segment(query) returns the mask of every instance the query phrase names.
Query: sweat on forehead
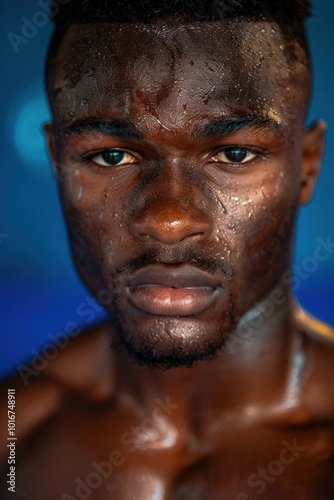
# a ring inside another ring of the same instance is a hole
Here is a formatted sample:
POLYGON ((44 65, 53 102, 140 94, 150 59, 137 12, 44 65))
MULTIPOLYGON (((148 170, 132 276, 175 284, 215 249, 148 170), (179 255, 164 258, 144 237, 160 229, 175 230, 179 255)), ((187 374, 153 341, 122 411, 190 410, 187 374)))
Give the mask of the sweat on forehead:
POLYGON ((55 28, 51 41, 47 58, 47 73, 48 73, 64 36, 70 26, 77 24, 89 24, 105 22, 129 22, 133 23, 140 22, 148 25, 160 20, 179 17, 186 21, 197 21, 205 23, 212 21, 218 21, 235 19, 255 22, 260 21, 265 21, 278 24, 281 28, 290 56, 295 57, 294 50, 297 44, 303 49, 304 55, 308 60, 308 45, 305 27, 305 20, 310 14, 310 0, 278 0, 274 2, 270 0, 170 0, 166 3, 159 0, 70 0, 65 0, 59 3, 57 11, 53 17, 55 28))
POLYGON ((285 89, 289 89, 289 99, 297 88, 303 102, 307 103, 309 78, 308 66, 302 56, 295 63, 292 71, 279 26, 273 23, 257 22, 244 22, 230 20, 218 23, 183 23, 177 24, 166 21, 161 21, 148 25, 140 23, 103 23, 71 26, 64 38, 55 62, 57 70, 49 84, 50 96, 57 95, 57 106, 53 107, 56 115, 65 120, 69 112, 77 114, 85 113, 85 102, 94 102, 97 109, 109 106, 119 109, 125 108, 125 99, 145 96, 155 108, 169 98, 183 106, 195 99, 201 98, 205 101, 217 102, 222 112, 222 103, 233 104, 240 107, 253 107, 256 113, 271 105, 276 94, 284 98, 285 89))

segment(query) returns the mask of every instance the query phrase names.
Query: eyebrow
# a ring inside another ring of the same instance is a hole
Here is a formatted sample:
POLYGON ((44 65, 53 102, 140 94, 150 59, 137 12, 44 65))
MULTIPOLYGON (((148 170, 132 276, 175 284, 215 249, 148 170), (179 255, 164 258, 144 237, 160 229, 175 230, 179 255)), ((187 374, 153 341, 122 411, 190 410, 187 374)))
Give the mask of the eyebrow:
POLYGON ((243 129, 251 128, 262 129, 266 129, 273 132, 284 129, 284 125, 270 118, 266 118, 255 115, 248 115, 229 119, 223 119, 215 120, 203 125, 196 126, 193 132, 193 137, 197 139, 215 138, 229 135, 243 129))
MULTIPOLYGON (((284 128, 282 124, 270 118, 266 118, 256 115, 248 115, 240 117, 214 120, 203 125, 196 125, 191 135, 196 139, 207 139, 227 136, 240 130, 249 128, 264 129, 275 132, 284 128)), ((129 140, 133 139, 138 140, 143 139, 143 134, 134 124, 126 120, 103 120, 92 117, 77 121, 65 127, 64 132, 65 135, 77 135, 82 136, 96 132, 106 135, 124 140, 129 140)))
POLYGON ((124 120, 101 120, 97 118, 87 118, 81 121, 77 121, 65 127, 64 131, 65 135, 77 135, 82 136, 94 132, 98 132, 106 135, 125 140, 132 139, 142 139, 142 134, 138 128, 131 122, 124 120))

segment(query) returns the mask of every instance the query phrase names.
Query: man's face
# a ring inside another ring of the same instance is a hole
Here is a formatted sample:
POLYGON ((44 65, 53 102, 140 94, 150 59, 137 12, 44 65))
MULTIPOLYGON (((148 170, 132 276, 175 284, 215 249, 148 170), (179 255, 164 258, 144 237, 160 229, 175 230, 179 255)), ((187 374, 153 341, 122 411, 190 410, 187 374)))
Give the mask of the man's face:
POLYGON ((278 26, 267 23, 240 23, 228 22, 182 24, 161 22, 154 25, 128 24, 94 24, 71 27, 59 49, 52 102, 57 140, 57 161, 61 166, 60 189, 76 265, 85 283, 106 307, 122 344, 140 360, 156 366, 188 365, 216 354, 242 315, 276 285, 289 264, 291 239, 300 192, 303 151, 303 125, 308 88, 308 71, 301 62, 296 61, 292 72, 278 26))

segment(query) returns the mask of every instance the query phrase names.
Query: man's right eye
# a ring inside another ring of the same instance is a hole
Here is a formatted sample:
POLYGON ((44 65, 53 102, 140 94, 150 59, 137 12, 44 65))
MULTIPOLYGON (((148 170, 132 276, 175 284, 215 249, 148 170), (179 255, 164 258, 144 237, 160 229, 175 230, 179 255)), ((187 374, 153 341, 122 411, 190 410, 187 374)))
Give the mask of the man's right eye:
POLYGON ((90 162, 100 167, 104 167, 121 166, 130 164, 137 163, 137 160, 135 156, 125 151, 116 149, 111 149, 113 150, 108 150, 101 153, 90 154, 85 157, 85 162, 90 162))

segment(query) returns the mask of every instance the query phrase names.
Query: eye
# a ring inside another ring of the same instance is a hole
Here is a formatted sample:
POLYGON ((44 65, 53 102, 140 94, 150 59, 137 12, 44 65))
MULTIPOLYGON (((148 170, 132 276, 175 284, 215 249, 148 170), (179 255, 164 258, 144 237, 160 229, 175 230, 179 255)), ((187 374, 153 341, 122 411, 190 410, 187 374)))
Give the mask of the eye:
POLYGON ((137 160, 134 155, 122 150, 113 149, 109 150, 103 152, 99 154, 92 154, 85 158, 96 164, 101 167, 120 166, 130 164, 137 163, 137 160))
POLYGON ((213 161, 218 163, 239 164, 243 164, 252 161, 258 154, 258 153, 248 148, 236 146, 228 147, 220 151, 212 157, 213 161))

